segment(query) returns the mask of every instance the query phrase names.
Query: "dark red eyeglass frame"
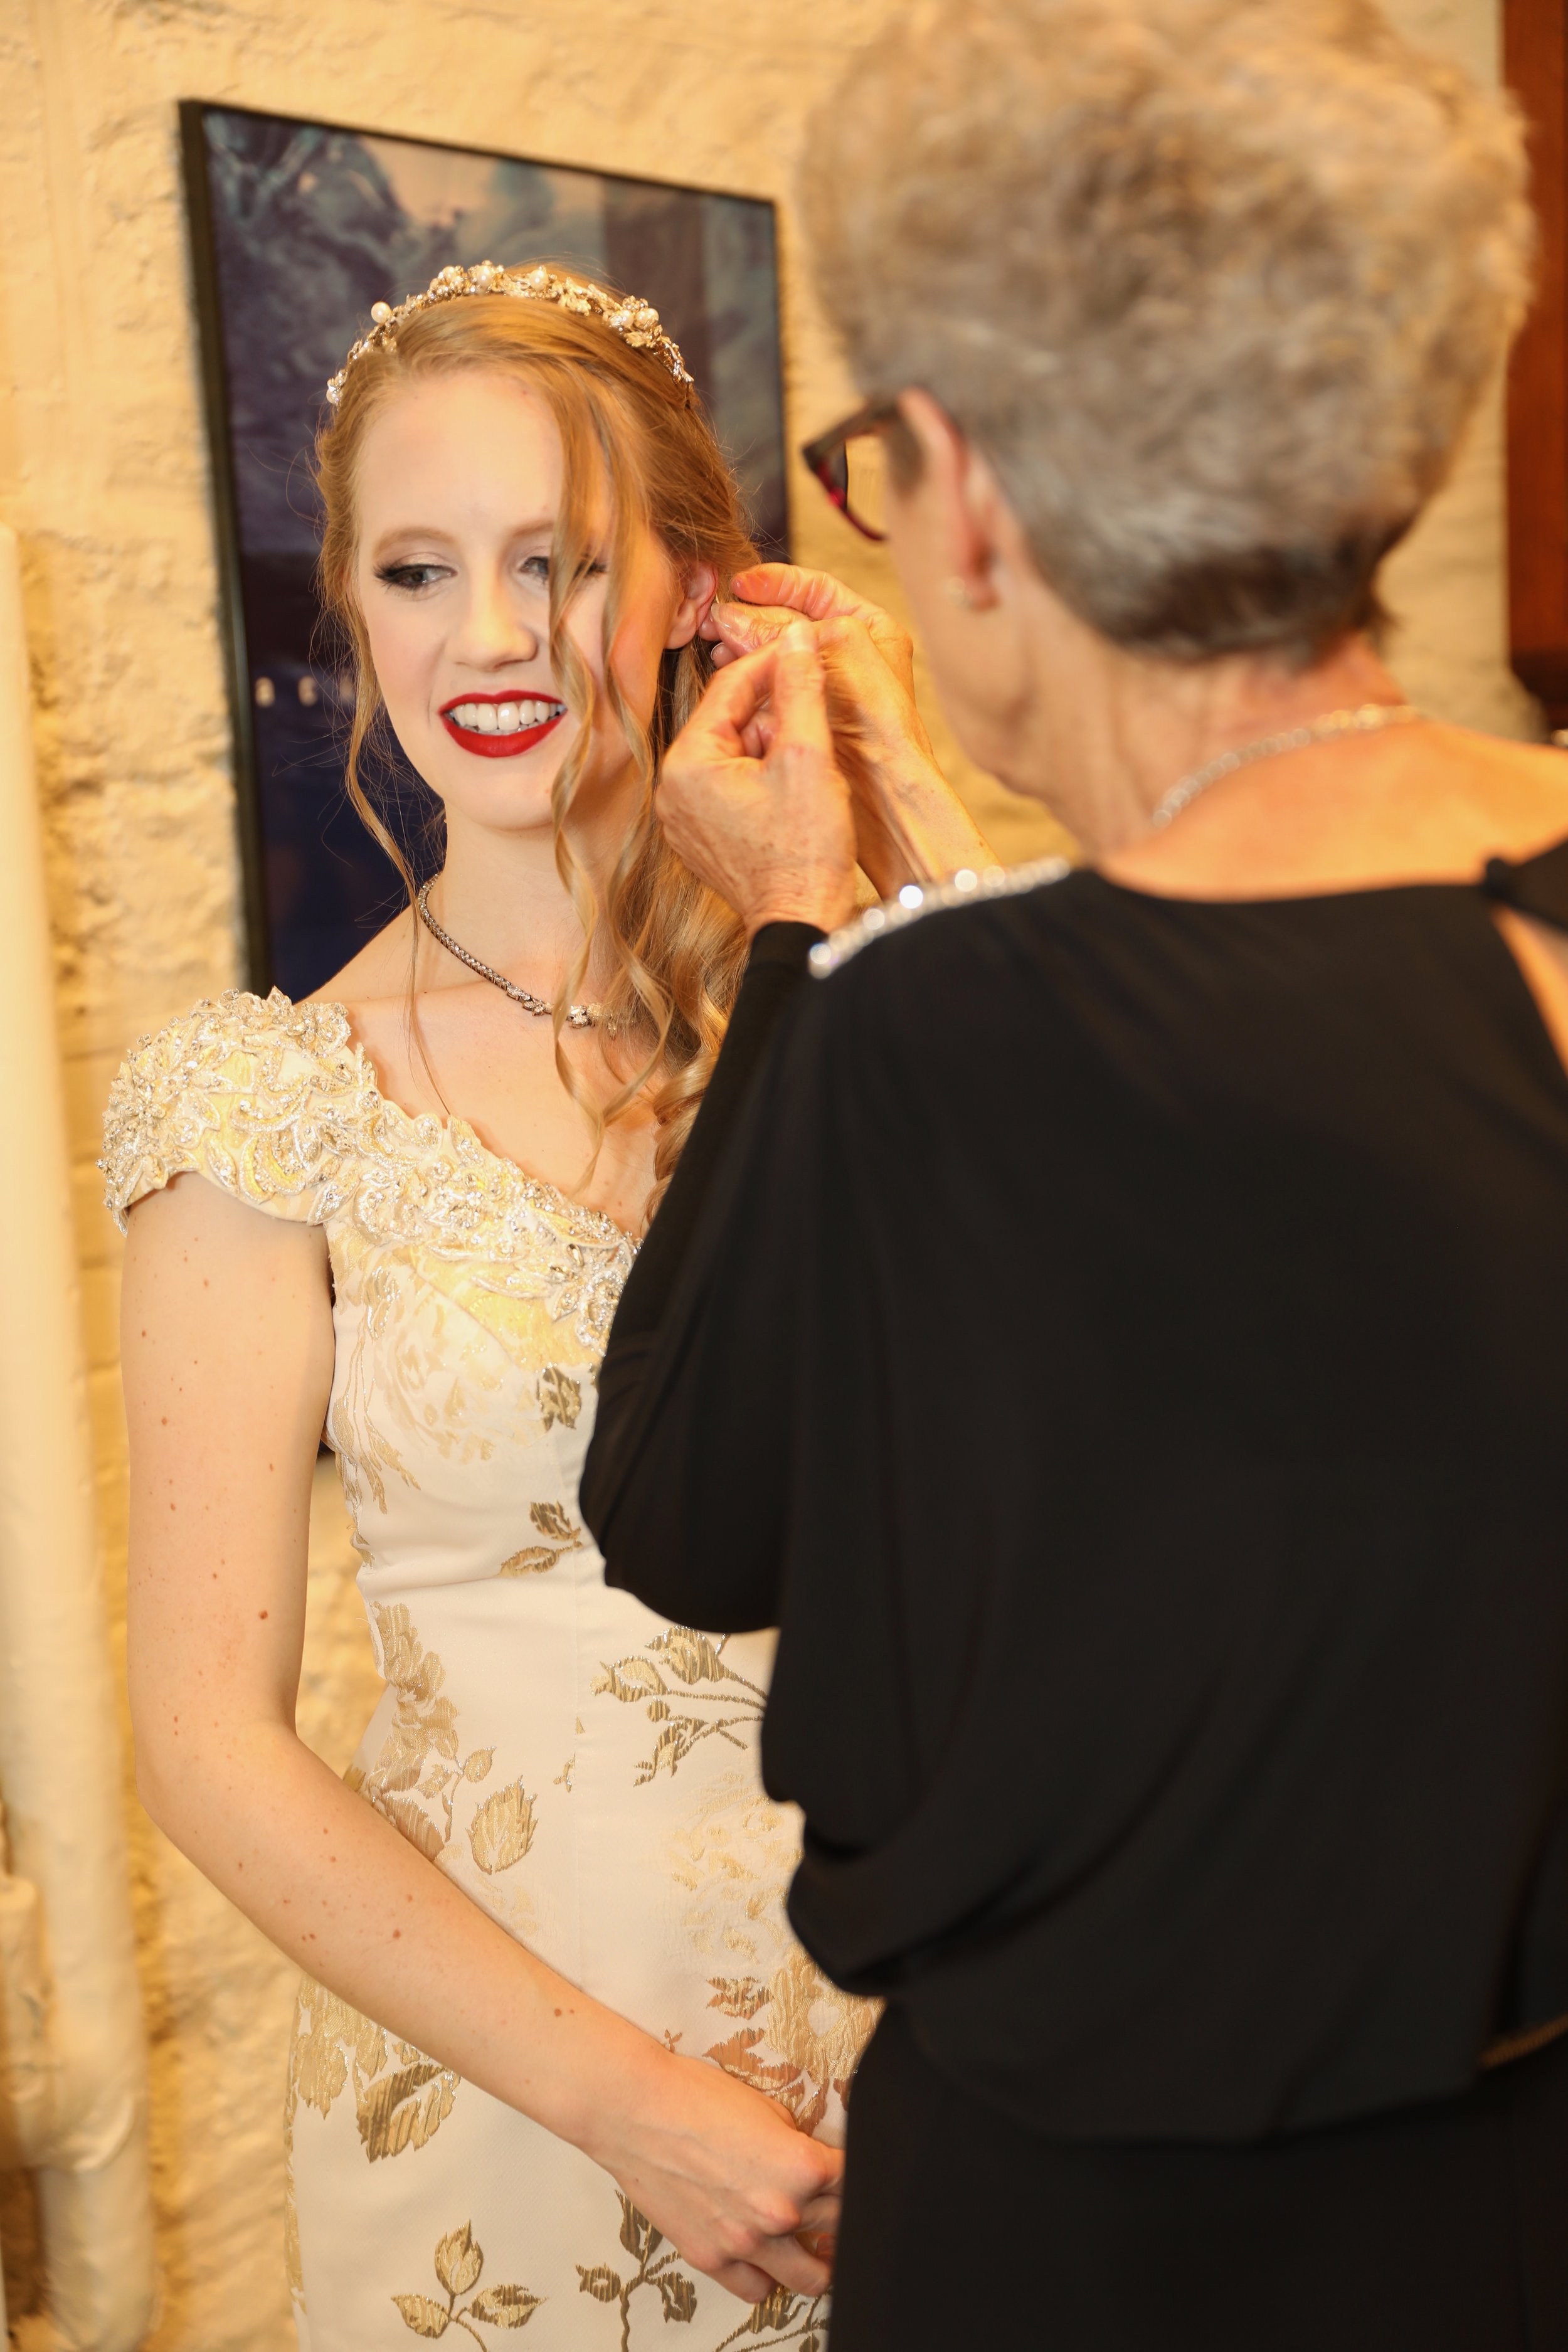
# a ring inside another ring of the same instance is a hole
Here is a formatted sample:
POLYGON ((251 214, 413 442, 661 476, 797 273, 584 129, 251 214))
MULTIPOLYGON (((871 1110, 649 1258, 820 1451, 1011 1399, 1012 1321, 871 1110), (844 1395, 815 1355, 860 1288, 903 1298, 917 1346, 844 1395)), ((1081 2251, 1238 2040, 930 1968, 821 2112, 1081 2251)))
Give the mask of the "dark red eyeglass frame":
POLYGON ((871 400, 837 425, 803 446, 800 453, 808 468, 823 488, 829 500, 859 534, 874 542, 884 542, 889 535, 855 514, 848 501, 847 443, 871 433, 898 415, 897 398, 871 400))

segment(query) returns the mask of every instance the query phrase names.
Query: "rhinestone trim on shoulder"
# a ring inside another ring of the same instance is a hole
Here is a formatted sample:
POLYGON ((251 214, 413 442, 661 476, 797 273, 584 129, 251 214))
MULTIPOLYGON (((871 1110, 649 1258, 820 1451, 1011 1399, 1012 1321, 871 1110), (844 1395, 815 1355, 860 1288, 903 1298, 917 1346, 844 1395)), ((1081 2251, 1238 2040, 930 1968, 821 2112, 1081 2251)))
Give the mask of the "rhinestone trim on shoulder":
POLYGON ((963 867, 944 882, 925 885, 907 884, 894 898, 868 909, 810 950, 809 966, 813 978, 826 979, 870 943, 931 914, 978 900, 1019 895, 1064 878, 1072 870, 1067 859, 1050 856, 1011 868, 996 866, 978 871, 963 867))

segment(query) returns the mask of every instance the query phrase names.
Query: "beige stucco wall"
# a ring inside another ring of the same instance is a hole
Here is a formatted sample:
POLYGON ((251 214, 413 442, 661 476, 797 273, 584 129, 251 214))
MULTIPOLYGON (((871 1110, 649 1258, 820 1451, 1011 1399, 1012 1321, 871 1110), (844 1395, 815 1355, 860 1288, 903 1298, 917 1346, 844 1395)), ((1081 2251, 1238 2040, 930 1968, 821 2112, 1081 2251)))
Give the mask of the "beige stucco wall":
MULTIPOLYGON (((804 109, 840 56, 889 11, 889 0, 761 0, 724 12, 673 0, 7 0, 0 27, 0 512, 23 535, 62 1035, 69 1086, 108 1612, 118 1634, 124 1574, 123 1441, 116 1368, 117 1249, 92 1166, 102 1100, 117 1058, 136 1033, 238 976, 235 844, 210 509, 177 174, 174 100, 199 96, 785 198, 804 109)), ((153 2081, 153 2127, 165 2294, 158 2352, 279 2352, 290 2342, 279 2272, 278 2111, 291 1973, 151 1828, 127 1792, 153 2081)), ((1495 414, 1475 440, 1453 487, 1395 566, 1396 658, 1410 688, 1435 712, 1515 732, 1534 726, 1504 662, 1499 451, 1495 414)), ((303 1729, 334 1760, 345 1759, 374 1695, 336 1499, 323 1487, 318 1510, 303 1729)), ((797 241, 786 215, 783 241, 791 427, 796 437, 827 420, 851 395, 800 278, 797 241)), ((1399 17, 1492 70, 1497 0, 1398 0, 1399 17)), ((808 484, 795 513, 801 559, 843 568, 872 593, 891 594, 883 566, 816 501, 808 484)), ((33 2318, 27 2196, 13 2182, 3 2196, 14 2335, 26 2352, 49 2340, 33 2318)), ((1005 855, 1025 856, 1048 836, 1038 813, 972 778, 973 792, 1005 855)))

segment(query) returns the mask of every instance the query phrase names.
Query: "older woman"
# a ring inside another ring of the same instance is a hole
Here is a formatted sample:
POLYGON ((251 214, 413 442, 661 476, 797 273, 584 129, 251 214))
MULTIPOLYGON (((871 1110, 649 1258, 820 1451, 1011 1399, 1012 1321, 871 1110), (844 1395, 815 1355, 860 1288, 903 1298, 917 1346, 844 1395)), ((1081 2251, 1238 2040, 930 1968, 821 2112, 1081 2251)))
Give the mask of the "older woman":
POLYGON ((1521 305, 1528 237, 1517 131, 1504 107, 1398 39, 1363 0, 945 0, 889 33, 819 127, 808 180, 820 280, 870 404, 816 454, 853 512, 860 432, 883 439, 890 543, 956 730, 974 759, 1050 805, 1086 845, 1087 866, 979 873, 850 921, 848 793, 805 625, 724 673, 665 776, 665 820, 685 854, 744 908, 756 947, 724 1064, 613 1339, 585 1501, 616 1576, 688 1624, 782 1628, 764 1761, 808 1824, 792 1916, 826 1969, 889 2005, 855 2087, 833 2352, 929 2343, 1115 2352, 1497 2352, 1568 2343, 1568 782, 1560 757, 1423 720, 1377 656, 1377 566, 1436 488, 1521 305))

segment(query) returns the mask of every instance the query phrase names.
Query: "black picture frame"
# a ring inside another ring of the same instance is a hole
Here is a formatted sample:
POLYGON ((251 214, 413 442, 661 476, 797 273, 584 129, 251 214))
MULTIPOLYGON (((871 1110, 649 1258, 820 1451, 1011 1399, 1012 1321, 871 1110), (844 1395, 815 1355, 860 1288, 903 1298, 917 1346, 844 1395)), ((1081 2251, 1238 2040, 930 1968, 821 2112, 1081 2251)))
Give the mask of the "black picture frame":
MULTIPOLYGON (((314 498, 306 458, 324 402, 324 383, 366 324, 372 301, 417 291, 445 262, 541 260, 586 270, 652 300, 684 352, 742 486, 763 554, 788 557, 775 212, 770 201, 210 101, 182 100, 179 120, 203 388, 211 461, 249 985, 302 997, 321 986, 398 907, 398 878, 348 803, 342 770, 352 689, 332 661, 313 592, 314 498)), ((432 802, 416 776, 392 763, 383 791, 416 868, 433 856, 432 802)))

